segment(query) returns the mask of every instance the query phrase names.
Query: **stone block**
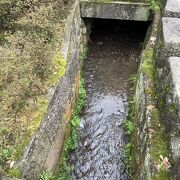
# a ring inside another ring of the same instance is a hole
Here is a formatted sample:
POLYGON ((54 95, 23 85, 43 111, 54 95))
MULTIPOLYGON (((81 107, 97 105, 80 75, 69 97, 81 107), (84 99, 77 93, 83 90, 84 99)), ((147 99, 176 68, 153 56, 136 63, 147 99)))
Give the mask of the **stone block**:
POLYGON ((167 0, 167 1, 164 12, 164 16, 169 17, 173 17, 180 18, 180 1, 178 0, 167 0))
POLYGON ((82 17, 90 18, 94 18, 111 19, 132 20, 143 21, 149 21, 150 15, 150 4, 146 3, 130 2, 95 2, 91 1, 83 0, 80 2, 81 14, 82 17))
POLYGON ((38 180, 41 174, 41 170, 43 169, 45 161, 47 157, 47 155, 51 146, 49 139, 46 135, 46 133, 43 129, 39 129, 35 136, 32 139, 29 146, 24 154, 24 155, 21 160, 17 165, 21 170, 22 176, 23 178, 32 180, 38 180))
POLYGON ((169 18, 166 17, 162 18, 162 28, 163 40, 163 44, 161 56, 167 57, 174 56, 180 56, 180 19, 178 18, 169 18))

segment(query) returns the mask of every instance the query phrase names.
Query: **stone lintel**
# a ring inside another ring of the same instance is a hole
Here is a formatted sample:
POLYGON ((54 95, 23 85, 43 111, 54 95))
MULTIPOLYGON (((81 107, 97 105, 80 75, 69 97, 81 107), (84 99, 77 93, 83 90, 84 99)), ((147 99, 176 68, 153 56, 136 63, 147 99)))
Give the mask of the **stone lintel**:
POLYGON ((81 12, 81 16, 85 18, 93 18, 112 19, 129 20, 142 21, 149 21, 150 19, 150 5, 149 3, 123 2, 96 2, 83 0, 81 1, 80 2, 81 12))

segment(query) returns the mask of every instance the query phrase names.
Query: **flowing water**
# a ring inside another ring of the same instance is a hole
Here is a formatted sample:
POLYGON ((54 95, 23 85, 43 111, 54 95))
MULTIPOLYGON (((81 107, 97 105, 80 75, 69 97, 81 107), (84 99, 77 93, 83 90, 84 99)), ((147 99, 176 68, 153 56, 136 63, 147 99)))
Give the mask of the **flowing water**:
POLYGON ((129 179, 124 160, 124 147, 126 142, 125 133, 123 127, 123 123, 127 117, 128 109, 128 104, 127 100, 128 96, 128 80, 131 74, 136 73, 138 68, 138 58, 140 54, 142 42, 143 42, 147 27, 140 23, 121 21, 101 21, 95 20, 94 27, 91 36, 91 40, 89 44, 89 54, 84 69, 85 87, 86 85, 87 94, 86 105, 81 116, 81 121, 78 132, 79 133, 78 148, 71 154, 70 161, 71 166, 73 169, 71 173, 74 180, 127 180, 129 179))

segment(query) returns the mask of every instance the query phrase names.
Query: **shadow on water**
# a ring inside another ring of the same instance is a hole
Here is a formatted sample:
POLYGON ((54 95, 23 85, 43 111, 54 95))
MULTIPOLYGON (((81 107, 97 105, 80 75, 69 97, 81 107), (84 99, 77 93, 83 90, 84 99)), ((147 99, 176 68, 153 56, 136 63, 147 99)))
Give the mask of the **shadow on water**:
POLYGON ((84 76, 87 93, 86 106, 82 114, 81 121, 78 132, 79 136, 78 144, 78 148, 71 154, 70 161, 71 166, 73 167, 72 174, 73 179, 84 180, 129 180, 124 161, 124 146, 126 142, 125 135, 123 128, 123 123, 127 116, 127 112, 128 104, 127 100, 128 96, 128 80, 131 74, 136 73, 138 68, 138 58, 141 51, 141 47, 145 37, 148 25, 148 23, 142 22, 121 21, 115 20, 94 20, 90 43, 89 44, 89 54, 84 69, 84 76))

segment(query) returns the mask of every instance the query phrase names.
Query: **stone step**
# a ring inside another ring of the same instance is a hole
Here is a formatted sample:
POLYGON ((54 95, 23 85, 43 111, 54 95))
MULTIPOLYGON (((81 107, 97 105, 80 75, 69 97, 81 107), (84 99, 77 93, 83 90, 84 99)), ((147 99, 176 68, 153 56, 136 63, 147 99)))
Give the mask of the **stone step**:
POLYGON ((118 1, 112 2, 102 2, 87 0, 81 0, 80 3, 81 12, 81 16, 85 18, 93 18, 112 19, 128 20, 145 21, 149 21, 150 19, 150 4, 148 3, 133 2, 129 2, 121 1, 123 2, 118 1))

